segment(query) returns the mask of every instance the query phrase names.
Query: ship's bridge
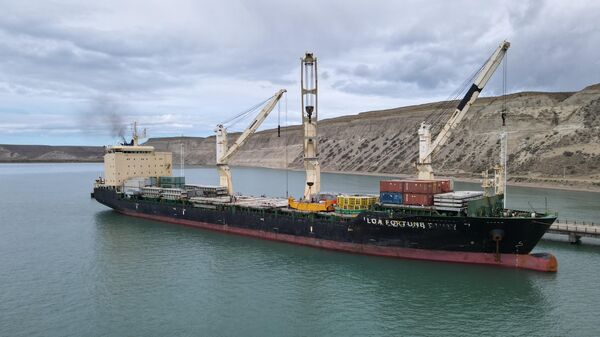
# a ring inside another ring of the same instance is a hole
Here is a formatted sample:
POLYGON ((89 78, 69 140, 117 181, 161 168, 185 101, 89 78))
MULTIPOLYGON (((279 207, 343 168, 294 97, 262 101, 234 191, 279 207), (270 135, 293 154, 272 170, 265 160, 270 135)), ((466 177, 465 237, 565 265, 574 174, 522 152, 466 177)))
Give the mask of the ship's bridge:
POLYGON ((104 157, 104 184, 108 186, 118 187, 123 186, 124 182, 135 177, 146 177, 172 176, 172 152, 156 152, 154 146, 142 146, 134 144, 135 145, 122 145, 110 146, 106 148, 106 153, 104 157))

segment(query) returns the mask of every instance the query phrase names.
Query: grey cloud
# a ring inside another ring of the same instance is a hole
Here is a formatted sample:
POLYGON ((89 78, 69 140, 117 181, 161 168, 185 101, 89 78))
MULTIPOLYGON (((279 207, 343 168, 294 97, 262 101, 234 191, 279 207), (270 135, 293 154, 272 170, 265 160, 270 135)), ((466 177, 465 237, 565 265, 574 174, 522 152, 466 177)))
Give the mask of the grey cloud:
MULTIPOLYGON (((436 26, 412 25, 403 32, 399 31, 386 40, 384 50, 400 51, 399 56, 390 58, 382 57, 377 63, 366 65, 359 63, 355 65, 353 73, 346 68, 338 69, 338 74, 348 75, 344 83, 338 82, 336 88, 349 93, 371 95, 380 90, 380 95, 396 94, 393 85, 412 84, 415 94, 422 95, 429 92, 433 95, 444 89, 454 88, 483 63, 502 39, 507 38, 512 44, 508 57, 508 70, 509 90, 576 90, 600 80, 598 71, 590 70, 599 63, 600 30, 592 23, 599 13, 600 6, 590 2, 574 6, 551 4, 535 1, 512 2, 500 8, 499 14, 506 10, 506 16, 482 11, 481 18, 489 21, 487 26, 479 19, 469 23, 473 28, 466 31, 459 25, 449 26, 448 22, 441 22, 439 26, 449 28, 441 32, 436 26), (502 30, 489 24, 499 23, 502 30), (495 34, 498 39, 489 39, 495 34)), ((487 92, 501 93, 499 80, 490 82, 487 92)))
MULTIPOLYGON (((259 101, 269 87, 297 88, 299 60, 305 51, 313 51, 318 57, 323 89, 333 90, 340 101, 330 102, 323 96, 323 111, 328 105, 341 107, 349 96, 358 102, 364 97, 385 97, 387 102, 400 102, 403 97, 418 97, 424 101, 449 94, 483 63, 501 40, 507 38, 513 44, 508 56, 509 84, 512 90, 575 90, 598 81, 600 33, 596 23, 600 8, 596 2, 524 1, 455 2, 387 1, 326 1, 306 0, 301 3, 261 0, 250 3, 239 1, 219 3, 175 0, 168 4, 124 1, 90 3, 62 0, 51 2, 40 1, 12 2, 0 0, 4 14, 0 19, 0 93, 26 102, 40 98, 59 97, 79 101, 106 95, 130 103, 127 119, 139 115, 153 119, 172 113, 174 117, 164 123, 174 129, 193 120, 201 120, 212 126, 241 102, 240 95, 249 101, 259 101), (199 111, 190 118, 191 111, 199 111)), ((58 108, 48 105, 28 112, 55 116, 58 108)), ((496 77, 488 87, 485 93, 498 93, 500 88, 496 77)), ((80 107, 72 107, 70 114, 76 113, 80 107)), ((0 111, 8 110, 0 102, 0 111)), ((15 114, 10 122, 19 122, 15 114)), ((61 128, 74 123, 57 124, 61 128)), ((362 107, 351 107, 358 112, 362 107)))
POLYGON ((338 81, 333 84, 333 88, 349 93, 368 96, 383 96, 402 97, 408 92, 414 92, 414 88, 408 88, 411 90, 407 90, 407 85, 397 83, 382 81, 374 82, 376 81, 338 81))
POLYGON ((356 66, 353 71, 353 74, 358 77, 369 77, 373 74, 372 73, 368 66, 364 64, 360 64, 356 66))

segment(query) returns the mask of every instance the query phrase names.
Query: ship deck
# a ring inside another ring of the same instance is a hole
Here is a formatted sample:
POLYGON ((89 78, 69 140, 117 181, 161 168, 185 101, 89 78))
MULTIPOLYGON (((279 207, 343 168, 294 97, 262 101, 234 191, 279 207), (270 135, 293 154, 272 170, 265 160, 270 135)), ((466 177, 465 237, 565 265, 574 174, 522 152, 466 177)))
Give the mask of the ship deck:
MULTIPOLYGON (((251 196, 237 195, 232 197, 227 196, 211 197, 193 197, 188 200, 196 207, 203 208, 209 206, 223 205, 234 206, 256 209, 271 210, 276 209, 283 212, 307 214, 315 213, 314 212, 298 210, 289 207, 289 203, 287 198, 258 196, 251 196)), ((319 215, 326 216, 332 216, 348 218, 353 218, 357 216, 357 214, 345 214, 334 212, 319 212, 319 215)))
MULTIPOLYGON (((193 207, 211 209, 216 209, 220 206, 229 206, 271 211, 286 212, 298 214, 315 214, 315 212, 299 210, 289 207, 289 202, 287 198, 277 197, 238 195, 232 196, 220 195, 222 196, 200 197, 193 197, 182 199, 142 197, 138 195, 136 198, 144 199, 149 201, 179 203, 191 204, 193 207)), ((450 217, 465 216, 464 209, 460 208, 451 210, 433 205, 427 206, 391 204, 376 203, 371 211, 385 211, 394 213, 401 212, 406 214, 432 216, 446 216, 450 217)), ((556 215, 549 212, 543 213, 536 213, 528 211, 514 210, 503 209, 500 214, 489 214, 482 217, 501 218, 536 218, 555 217, 556 215)), ((318 212, 317 214, 322 217, 328 217, 354 218, 359 214, 355 213, 345 213, 337 212, 318 212)), ((96 183, 96 188, 109 188, 96 183)), ((117 191, 121 198, 125 197, 122 192, 117 191)), ((477 218, 482 216, 473 215, 477 218)))

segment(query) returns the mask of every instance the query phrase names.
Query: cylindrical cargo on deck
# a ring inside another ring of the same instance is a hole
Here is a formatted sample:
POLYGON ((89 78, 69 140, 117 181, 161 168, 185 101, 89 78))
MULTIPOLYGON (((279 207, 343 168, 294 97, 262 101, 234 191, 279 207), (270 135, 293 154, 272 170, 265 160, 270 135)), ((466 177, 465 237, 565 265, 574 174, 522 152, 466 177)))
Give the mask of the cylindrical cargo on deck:
POLYGON ((434 195, 432 194, 418 193, 404 193, 404 198, 403 203, 406 205, 412 205, 429 206, 433 205, 434 201, 434 195))
POLYGON ((400 192, 400 193, 404 192, 404 181, 400 180, 381 180, 380 183, 380 192, 400 192))
POLYGON ((377 200, 377 196, 367 195, 337 195, 337 208, 347 210, 362 210, 369 209, 377 200))
POLYGON ((402 204, 403 202, 403 194, 401 193, 387 192, 381 192, 380 195, 380 202, 384 204, 402 204))

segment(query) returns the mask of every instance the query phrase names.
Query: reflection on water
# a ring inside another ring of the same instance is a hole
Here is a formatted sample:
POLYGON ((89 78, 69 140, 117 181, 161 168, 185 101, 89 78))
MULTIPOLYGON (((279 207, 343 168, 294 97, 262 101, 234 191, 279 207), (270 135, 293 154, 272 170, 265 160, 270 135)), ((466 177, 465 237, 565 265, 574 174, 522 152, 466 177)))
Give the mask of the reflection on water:
MULTIPOLYGON (((260 295, 257 304, 288 308, 291 302, 317 312, 296 312, 295 320, 319 320, 323 329, 341 328, 359 318, 365 331, 388 333, 401 326, 410 330, 442 334, 449 325, 463 332, 456 322, 462 320, 474 321, 469 328, 471 332, 490 333, 504 328, 506 315, 519 314, 529 319, 552 325, 554 308, 537 286, 535 281, 551 282, 557 275, 478 266, 367 257, 320 250, 149 221, 124 216, 108 211, 96 213, 95 220, 97 232, 96 252, 99 275, 113 275, 105 279, 109 291, 101 296, 112 303, 125 300, 111 296, 126 296, 118 290, 144 279, 142 293, 155 292, 157 297, 172 296, 185 288, 187 301, 199 301, 211 307, 211 316, 215 319, 224 315, 244 318, 246 307, 242 303, 257 301, 255 296, 260 295), (475 321, 487 319, 486 324, 478 326, 475 321), (344 312, 345 319, 336 313, 344 312), (109 289, 118 289, 113 295, 109 289), (231 310, 240 311, 232 315, 231 310)), ((269 309, 270 319, 285 321, 288 314, 269 309)), ((136 302, 136 298, 126 300, 136 302)))

